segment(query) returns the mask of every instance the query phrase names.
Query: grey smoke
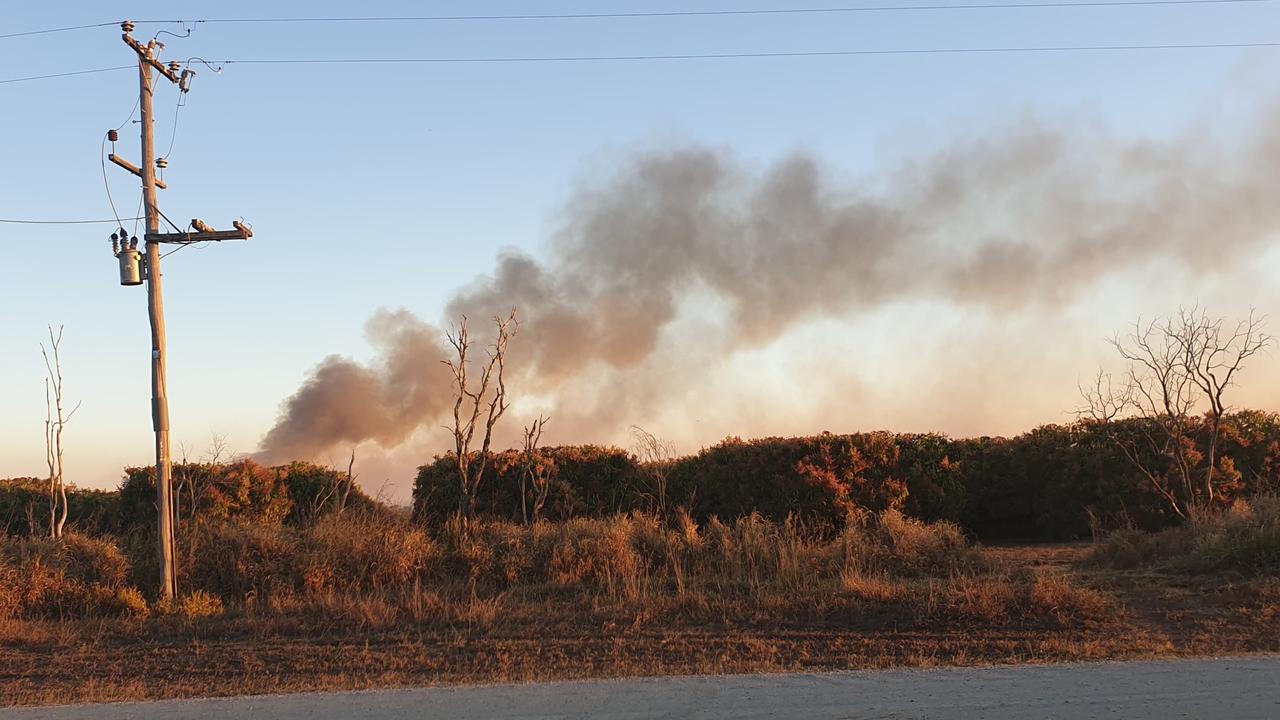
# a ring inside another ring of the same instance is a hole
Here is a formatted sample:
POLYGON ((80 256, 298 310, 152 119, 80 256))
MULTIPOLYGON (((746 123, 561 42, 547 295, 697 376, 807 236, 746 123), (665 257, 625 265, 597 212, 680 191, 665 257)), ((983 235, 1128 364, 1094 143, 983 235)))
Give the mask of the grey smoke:
MULTIPOLYGON (((766 345, 799 323, 919 298, 975 304, 997 312, 1066 301, 1108 274, 1144 267, 1212 272, 1272 241, 1280 223, 1280 137, 1273 112, 1257 137, 1227 149, 1197 135, 1163 143, 1122 143, 1103 137, 1066 133, 1029 121, 982 139, 961 142, 882 174, 877 182, 837 185, 813 157, 798 153, 755 175, 725 153, 697 148, 650 152, 630 158, 612 176, 574 191, 542 260, 515 251, 501 254, 492 273, 459 290, 447 307, 446 318, 488 318, 516 306, 522 318, 520 336, 512 345, 517 388, 553 396, 567 381, 604 368, 618 380, 598 389, 593 422, 635 422, 623 414, 682 392, 683 380, 668 368, 660 381, 644 370, 692 297, 713 297, 728 312, 719 339, 688 337, 703 352, 726 353, 766 345)), ((327 358, 285 404, 279 421, 262 442, 265 454, 276 458, 309 456, 336 444, 373 440, 390 447, 426 424, 438 422, 449 399, 438 331, 402 311, 374 315, 369 328, 380 359, 368 367, 337 356, 327 358)))

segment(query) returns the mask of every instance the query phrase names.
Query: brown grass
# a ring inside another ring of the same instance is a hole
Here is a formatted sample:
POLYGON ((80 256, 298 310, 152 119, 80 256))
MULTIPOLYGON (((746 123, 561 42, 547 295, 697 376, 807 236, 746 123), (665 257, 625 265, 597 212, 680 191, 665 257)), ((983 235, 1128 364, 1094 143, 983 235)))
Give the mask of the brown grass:
POLYGON ((1118 532, 1104 539, 1086 560, 1086 565, 1117 569, 1149 568, 1180 573, 1204 573, 1230 571, 1251 575, 1259 575, 1280 570, 1280 496, 1264 495, 1248 501, 1238 499, 1227 512, 1195 515, 1190 522, 1155 533, 1131 531, 1118 532))
POLYGON ((701 672, 772 671, 1067 659, 1280 649, 1280 582, 1266 575, 1215 594, 1141 582, 1097 564, 1074 568, 1085 548, 986 550, 972 546, 955 525, 922 523, 889 511, 855 519, 839 531, 749 516, 729 522, 631 515, 522 526, 508 523, 448 524, 433 532, 387 513, 333 515, 305 528, 202 521, 182 530, 181 599, 148 604, 134 585, 147 572, 111 539, 9 540, 0 544, 0 704, 393 686, 407 684, 701 672))

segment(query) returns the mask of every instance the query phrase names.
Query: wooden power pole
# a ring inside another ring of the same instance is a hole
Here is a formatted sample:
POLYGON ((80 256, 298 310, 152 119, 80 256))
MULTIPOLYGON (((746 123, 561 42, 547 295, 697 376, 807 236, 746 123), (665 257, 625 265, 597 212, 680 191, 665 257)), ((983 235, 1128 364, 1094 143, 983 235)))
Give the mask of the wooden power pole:
POLYGON ((126 242, 123 253, 117 246, 115 255, 120 259, 122 284, 135 285, 140 277, 146 280, 152 345, 151 362, 152 414, 155 442, 159 554, 161 573, 161 597, 172 598, 176 593, 176 549, 174 529, 174 503, 170 451, 168 402, 166 388, 166 342, 160 247, 164 243, 181 244, 249 238, 253 233, 239 221, 234 223, 235 231, 216 232, 197 219, 192 221, 195 232, 161 233, 161 218, 157 198, 157 188, 168 187, 156 175, 157 166, 167 166, 167 158, 155 158, 153 100, 153 70, 176 85, 182 93, 188 92, 194 72, 175 61, 165 65, 156 58, 163 45, 154 40, 144 45, 132 37, 133 23, 126 21, 121 24, 124 42, 137 53, 139 68, 139 102, 141 121, 141 163, 137 167, 111 153, 108 159, 141 178, 145 211, 145 261, 126 242), (141 273, 136 265, 142 261, 141 273))

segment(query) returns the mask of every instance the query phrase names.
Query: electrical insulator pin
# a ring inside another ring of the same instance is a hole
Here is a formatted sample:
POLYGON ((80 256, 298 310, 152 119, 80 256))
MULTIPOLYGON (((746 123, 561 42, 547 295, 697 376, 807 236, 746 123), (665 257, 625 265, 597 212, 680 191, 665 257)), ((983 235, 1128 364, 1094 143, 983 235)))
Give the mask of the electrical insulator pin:
POLYGON ((156 167, 163 169, 168 167, 168 162, 166 157, 160 157, 155 160, 156 167))
POLYGON ((169 62, 168 67, 169 71, 174 74, 177 74, 181 68, 181 63, 175 60, 169 62))
POLYGON ((107 137, 110 142, 114 142, 118 141, 118 131, 115 129, 109 129, 107 135, 107 137))
POLYGON ((135 26, 133 22, 128 20, 126 20, 121 23, 121 28, 126 34, 130 33, 134 30, 135 26))

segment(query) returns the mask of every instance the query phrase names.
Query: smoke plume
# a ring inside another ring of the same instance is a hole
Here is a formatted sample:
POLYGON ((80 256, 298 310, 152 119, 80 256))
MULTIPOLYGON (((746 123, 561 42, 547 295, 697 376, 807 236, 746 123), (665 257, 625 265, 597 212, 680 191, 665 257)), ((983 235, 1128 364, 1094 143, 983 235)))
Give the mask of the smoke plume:
MULTIPOLYGON (((1107 275, 1129 271, 1213 273, 1270 242, 1280 224, 1280 133, 1272 116, 1257 137, 1227 147, 1195 135, 1164 143, 1128 142, 1057 131, 1029 121, 982 139, 963 141, 859 183, 834 183, 813 157, 797 153, 756 174, 725 153, 695 147, 633 156, 610 176, 577 187, 541 259, 514 252, 501 254, 493 271, 456 292, 445 317, 487 318, 517 307, 521 318, 520 334, 512 345, 513 388, 550 398, 564 425, 619 430, 683 394, 710 360, 766 345, 801 323, 923 298, 970 304, 998 312, 1066 302, 1107 275), (713 322, 698 309, 715 308, 713 322)), ((276 458, 310 456, 330 446, 370 440, 395 446, 424 424, 437 423, 450 399, 439 332, 406 311, 375 314, 367 329, 380 358, 369 366, 336 356, 324 360, 285 405, 279 421, 263 440, 264 454, 276 458)))

